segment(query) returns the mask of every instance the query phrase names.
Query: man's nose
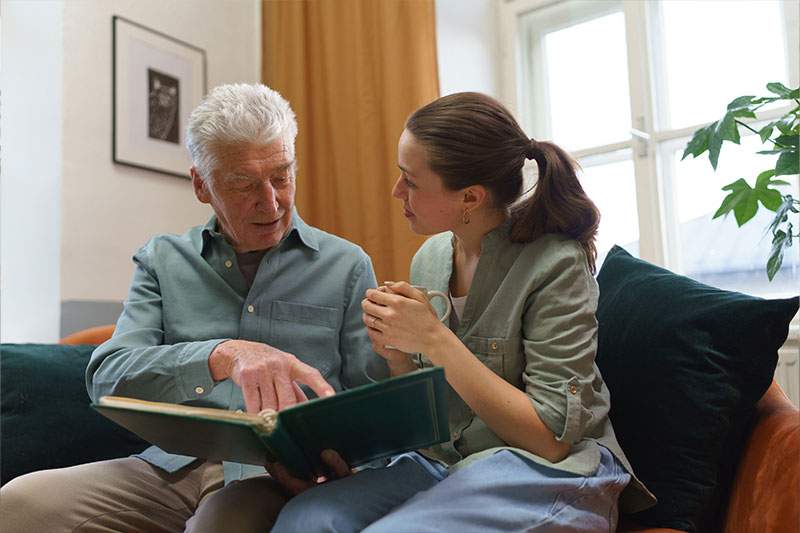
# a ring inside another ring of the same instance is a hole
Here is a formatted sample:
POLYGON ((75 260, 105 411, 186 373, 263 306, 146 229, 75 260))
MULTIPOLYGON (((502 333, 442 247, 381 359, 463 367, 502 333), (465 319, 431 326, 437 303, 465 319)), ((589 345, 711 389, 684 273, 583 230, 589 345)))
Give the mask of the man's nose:
POLYGON ((258 192, 258 203, 260 207, 271 212, 274 212, 278 210, 277 193, 270 180, 261 180, 258 192))

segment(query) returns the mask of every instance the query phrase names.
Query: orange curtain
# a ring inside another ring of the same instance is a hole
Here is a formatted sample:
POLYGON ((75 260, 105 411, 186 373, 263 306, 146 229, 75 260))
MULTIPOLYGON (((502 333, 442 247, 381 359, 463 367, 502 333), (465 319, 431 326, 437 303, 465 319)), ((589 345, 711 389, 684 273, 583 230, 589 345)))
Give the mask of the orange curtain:
POLYGON ((263 0, 262 19, 263 37, 262 72, 264 83, 277 90, 289 100, 298 117, 297 159, 298 163, 297 200, 298 211, 308 223, 359 244, 372 258, 378 280, 407 280, 411 256, 425 239, 410 232, 400 202, 391 197, 391 188, 398 175, 396 149, 405 120, 412 111, 439 96, 436 58, 434 0, 263 0))

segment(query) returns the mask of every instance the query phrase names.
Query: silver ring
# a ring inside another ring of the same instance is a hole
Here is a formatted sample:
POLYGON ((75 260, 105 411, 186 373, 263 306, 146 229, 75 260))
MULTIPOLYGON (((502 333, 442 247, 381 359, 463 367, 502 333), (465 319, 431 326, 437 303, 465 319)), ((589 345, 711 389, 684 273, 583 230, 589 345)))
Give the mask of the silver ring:
POLYGON ((374 329, 375 329, 375 325, 378 319, 377 317, 372 317, 371 327, 374 329))

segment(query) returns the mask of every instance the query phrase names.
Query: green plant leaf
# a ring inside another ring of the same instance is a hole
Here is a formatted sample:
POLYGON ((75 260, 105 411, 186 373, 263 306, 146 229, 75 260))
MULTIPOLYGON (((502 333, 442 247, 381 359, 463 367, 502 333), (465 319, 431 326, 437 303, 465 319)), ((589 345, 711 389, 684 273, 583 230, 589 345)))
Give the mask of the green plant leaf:
POLYGON ((790 195, 786 195, 778 209, 775 212, 773 219, 767 229, 774 235, 782 222, 788 220, 788 212, 798 212, 798 209, 793 206, 797 201, 790 195))
POLYGON ((782 264, 784 249, 786 238, 786 233, 779 229, 774 235, 773 238, 771 251, 767 263, 767 274, 770 281, 774 278, 775 274, 779 271, 782 264))
POLYGON ((755 96, 751 96, 742 96, 735 99, 728 104, 727 109, 729 114, 734 117, 742 117, 757 118, 757 117, 752 108, 756 106, 751 103, 755 96))
POLYGON ((723 201, 720 207, 712 218, 716 218, 733 211, 738 225, 741 226, 752 218, 757 213, 759 193, 749 185, 745 180, 741 178, 723 187, 722 190, 730 191, 730 193, 723 201))
POLYGON ((766 155, 771 155, 783 153, 786 149, 777 148, 776 149, 759 151, 758 150, 757 154, 766 155))
POLYGON ((736 109, 749 106, 756 97, 752 95, 746 95, 738 97, 733 100, 726 106, 729 111, 736 109))
POLYGON ((769 139, 772 134, 776 122, 771 122, 766 125, 759 130, 759 135, 762 143, 765 143, 769 139))
POLYGON ((722 137, 716 134, 711 134, 708 142, 709 160, 711 163, 713 169, 716 170, 719 156, 721 148, 723 141, 722 137))
POLYGON ((797 120, 793 117, 789 116, 781 119, 777 121, 776 125, 781 133, 784 135, 792 135, 797 127, 797 124, 793 123, 797 120))
POLYGON ((709 126, 698 130, 697 130, 687 145, 681 160, 685 159, 690 154, 694 156, 695 158, 700 155, 708 149, 709 141, 711 133, 716 126, 716 122, 709 126))
POLYGON ((792 146, 797 147, 800 142, 800 135, 782 135, 774 140, 778 143, 785 146, 792 146))
POLYGON ((772 93, 777 95, 783 99, 789 99, 794 98, 793 93, 796 92, 789 89, 780 82, 771 82, 766 85, 767 90, 772 93))
POLYGON ((739 145, 740 141, 740 136, 738 130, 738 126, 732 113, 728 112, 719 123, 714 134, 722 140, 727 140, 739 145))
POLYGON ((778 158, 775 168, 775 176, 800 174, 800 157, 797 150, 792 150, 788 151, 784 151, 778 158))

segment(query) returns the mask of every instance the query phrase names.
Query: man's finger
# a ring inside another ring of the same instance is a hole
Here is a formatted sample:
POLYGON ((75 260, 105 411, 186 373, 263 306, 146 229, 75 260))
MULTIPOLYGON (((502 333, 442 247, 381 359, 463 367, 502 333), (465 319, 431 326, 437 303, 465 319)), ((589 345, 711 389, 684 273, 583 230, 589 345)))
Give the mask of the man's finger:
POLYGON ((261 403, 261 398, 258 385, 254 379, 244 378, 239 384, 244 398, 246 410, 249 413, 257 413, 262 410, 261 403))
POLYGON ((321 458, 326 465, 330 468, 334 475, 338 478, 346 477, 352 474, 352 471, 350 467, 335 450, 327 449, 321 452, 321 458))
POLYGON ((280 463, 270 463, 266 467, 271 476, 290 493, 296 495, 304 491, 313 486, 311 481, 299 479, 292 476, 280 463))
POLYGON ((295 396, 296 403, 302 403, 308 401, 308 398, 305 393, 299 385, 295 381, 291 381, 295 396))
POLYGON ((278 400, 273 382, 271 378, 265 377, 259 384, 260 400, 261 398, 260 405, 261 405, 259 410, 270 409, 277 411, 278 409, 278 400))
POLYGON ((331 385, 327 383, 318 370, 298 360, 294 360, 291 369, 290 378, 304 384, 309 386, 320 398, 331 396, 335 394, 335 391, 331 385))
POLYGON ((295 396, 295 392, 292 387, 292 383, 288 376, 282 373, 274 376, 273 385, 277 401, 277 410, 281 410, 296 404, 295 396))

